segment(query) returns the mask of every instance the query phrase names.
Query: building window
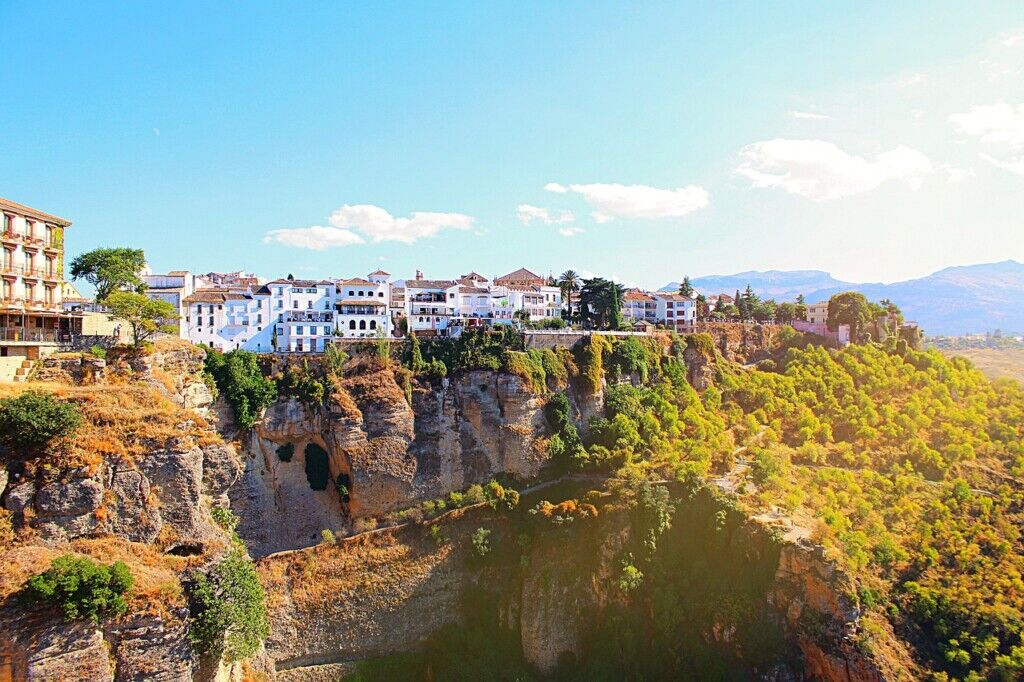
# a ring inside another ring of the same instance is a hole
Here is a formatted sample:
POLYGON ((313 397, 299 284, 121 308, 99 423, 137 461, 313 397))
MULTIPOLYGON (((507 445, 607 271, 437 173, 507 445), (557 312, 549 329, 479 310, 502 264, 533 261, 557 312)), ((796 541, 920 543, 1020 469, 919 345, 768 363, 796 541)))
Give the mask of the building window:
POLYGON ((375 330, 377 328, 376 321, 372 320, 371 319, 369 327, 371 330, 375 330))
POLYGON ((328 337, 331 333, 331 328, 328 326, 324 326, 323 329, 323 334, 328 337))
POLYGON ((208 323, 210 327, 214 326, 214 319, 212 316, 208 318, 208 323))
POLYGON ((295 329, 296 336, 297 335, 302 335, 303 333, 303 327, 298 325, 295 329))
POLYGON ((364 320, 360 320, 359 323, 359 329, 361 330, 365 330, 366 328, 366 321, 364 320))
POLYGON ((351 330, 355 330, 356 328, 356 324, 355 320, 350 320, 349 325, 349 329, 351 330))

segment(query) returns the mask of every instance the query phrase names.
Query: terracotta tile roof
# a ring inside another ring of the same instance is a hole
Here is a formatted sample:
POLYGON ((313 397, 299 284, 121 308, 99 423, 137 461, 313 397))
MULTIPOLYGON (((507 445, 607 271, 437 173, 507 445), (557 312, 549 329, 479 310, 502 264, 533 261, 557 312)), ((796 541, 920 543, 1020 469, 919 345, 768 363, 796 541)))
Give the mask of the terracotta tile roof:
POLYGON ((544 280, 544 278, 524 268, 519 268, 519 269, 496 279, 495 282, 500 282, 503 280, 544 280))
POLYGON ((682 295, 678 293, 663 292, 659 292, 654 294, 655 298, 668 301, 684 301, 693 300, 688 297, 682 295))
POLYGON ((283 284, 301 287, 311 287, 319 285, 330 285, 335 283, 328 280, 301 280, 275 279, 268 283, 271 284, 283 284))
POLYGON ((637 289, 630 289, 625 293, 624 300, 647 301, 653 301, 654 297, 647 293, 637 289))
POLYGON ((185 276, 189 274, 189 271, 181 270, 177 270, 173 271, 169 271, 168 276, 185 276))
POLYGON ((20 204, 0 197, 0 208, 20 215, 66 227, 71 225, 71 221, 30 207, 26 205, 20 204))
POLYGON ((202 303, 222 303, 231 300, 244 300, 247 298, 243 292, 220 289, 204 289, 195 292, 184 300, 185 304, 202 303))
POLYGON ((390 276, 390 274, 392 274, 382 270, 378 270, 368 274, 370 275, 367 276, 376 276, 381 275, 386 276, 390 276))
POLYGON ((376 284, 368 280, 356 277, 358 278, 354 278, 345 280, 341 280, 337 283, 340 285, 361 285, 376 286, 376 284))
POLYGON ((433 289, 442 288, 446 289, 455 285, 456 282, 449 280, 429 280, 424 279, 420 280, 406 280, 406 289, 416 288, 419 289, 433 289))
POLYGON ((489 293, 489 289, 485 288, 469 286, 459 286, 459 293, 476 294, 485 294, 489 293))

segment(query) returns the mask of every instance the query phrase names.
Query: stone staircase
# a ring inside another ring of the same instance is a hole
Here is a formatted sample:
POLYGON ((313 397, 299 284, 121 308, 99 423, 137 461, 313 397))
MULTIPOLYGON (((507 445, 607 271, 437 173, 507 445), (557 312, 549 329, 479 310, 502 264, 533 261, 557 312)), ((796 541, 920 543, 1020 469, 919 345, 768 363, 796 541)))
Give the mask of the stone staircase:
POLYGON ((15 382, 24 382, 28 380, 35 363, 35 361, 19 356, 11 357, 0 357, 0 381, 15 382))

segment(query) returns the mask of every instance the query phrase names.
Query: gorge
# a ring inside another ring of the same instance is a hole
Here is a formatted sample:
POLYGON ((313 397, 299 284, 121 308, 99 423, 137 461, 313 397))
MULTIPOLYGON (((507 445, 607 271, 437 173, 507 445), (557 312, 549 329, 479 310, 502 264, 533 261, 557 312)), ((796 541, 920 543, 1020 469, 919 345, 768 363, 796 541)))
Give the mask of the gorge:
POLYGON ((1004 580, 994 601, 982 586, 994 574, 1013 575, 1022 557, 1013 520, 1019 518, 1022 396, 1018 385, 991 384, 964 362, 890 342, 835 352, 789 331, 757 328, 734 334, 616 338, 591 335, 567 347, 525 350, 522 340, 506 334, 420 344, 350 344, 347 357, 263 357, 228 368, 193 345, 163 341, 145 352, 113 350, 103 359, 76 353, 48 358, 28 388, 77 405, 84 421, 72 438, 37 454, 8 447, 0 493, 10 530, 4 531, 0 585, 0 671, 12 679, 661 679, 870 680, 919 678, 928 673, 1003 675, 1018 654, 1020 589, 1004 580), (20 599, 26 581, 64 553, 127 564, 135 580, 124 615, 71 621, 20 599), (237 560, 249 565, 262 590, 266 629, 229 619, 212 646, 195 635, 206 614, 196 586, 210 579, 228 596, 234 583, 216 581, 237 560), (939 525, 974 557, 966 569, 936 557, 939 525), (968 616, 943 601, 958 584, 986 603, 968 616), (264 381, 276 382, 264 405, 246 403, 264 381))

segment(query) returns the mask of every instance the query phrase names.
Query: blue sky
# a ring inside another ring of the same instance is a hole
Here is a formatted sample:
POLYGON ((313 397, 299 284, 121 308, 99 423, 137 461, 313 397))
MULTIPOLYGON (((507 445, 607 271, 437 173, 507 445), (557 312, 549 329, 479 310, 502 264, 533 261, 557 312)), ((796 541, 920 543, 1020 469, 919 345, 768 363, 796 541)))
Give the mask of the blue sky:
POLYGON ((0 52, 0 159, 0 195, 72 219, 67 241, 70 255, 99 246, 128 245, 144 248, 154 270, 252 270, 266 276, 351 276, 381 267, 403 278, 418 268, 437 278, 473 270, 497 275, 523 265, 542 273, 576 269, 654 288, 679 277, 757 269, 824 269, 851 281, 890 281, 923 275, 949 265, 1024 257, 1024 4, 1011 2, 549 3, 304 3, 301 11, 265 4, 210 7, 203 3, 16 3, 0 1, 0 20, 8 46, 0 52))

